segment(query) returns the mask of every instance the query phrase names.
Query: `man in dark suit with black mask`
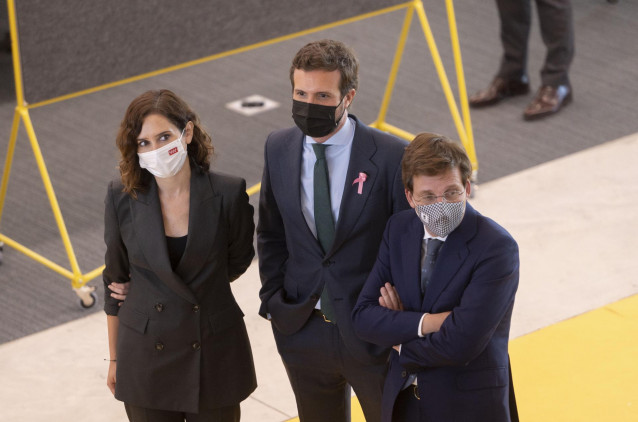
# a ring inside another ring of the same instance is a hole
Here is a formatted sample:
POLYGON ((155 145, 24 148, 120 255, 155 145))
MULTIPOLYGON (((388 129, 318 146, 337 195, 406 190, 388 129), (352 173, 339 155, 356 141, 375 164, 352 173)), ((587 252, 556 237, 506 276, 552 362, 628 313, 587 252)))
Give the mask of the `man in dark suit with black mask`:
POLYGON ((380 421, 380 405, 389 349, 362 341, 353 332, 351 314, 353 307, 376 257, 385 224, 392 214, 409 207, 403 192, 400 164, 406 142, 367 126, 348 112, 358 86, 358 62, 352 51, 340 42, 329 40, 308 43, 294 57, 290 71, 293 98, 292 111, 296 126, 270 134, 265 144, 265 164, 262 182, 257 232, 260 273, 262 282, 260 314, 271 321, 276 342, 295 394, 301 421, 349 421, 350 385, 354 389, 368 421, 380 421))

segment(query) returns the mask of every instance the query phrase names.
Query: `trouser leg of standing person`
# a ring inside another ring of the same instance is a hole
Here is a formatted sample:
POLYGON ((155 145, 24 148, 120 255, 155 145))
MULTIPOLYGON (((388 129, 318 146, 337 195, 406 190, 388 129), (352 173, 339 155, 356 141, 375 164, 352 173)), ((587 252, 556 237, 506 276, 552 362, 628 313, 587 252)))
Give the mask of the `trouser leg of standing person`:
POLYGON ((403 422, 420 421, 420 411, 419 404, 420 400, 416 392, 416 386, 410 386, 400 392, 395 402, 392 417, 392 422, 403 422))
POLYGON ((154 409, 151 409, 134 405, 129 403, 124 403, 125 408, 128 419, 131 422, 184 422, 184 415, 182 412, 178 412, 154 409))
POLYGON ((547 49, 546 61, 541 71, 542 83, 534 98, 524 111, 523 116, 525 120, 535 120, 547 117, 559 111, 572 100, 572 94, 568 76, 568 69, 573 56, 573 33, 570 0, 536 0, 542 37, 547 49))
POLYGON ((129 422, 223 422, 240 422, 240 404, 214 409, 205 409, 196 414, 155 409, 151 409, 133 405, 129 403, 125 403, 125 408, 129 422))
POLYGON ((386 362, 374 365, 370 364, 363 364, 356 360, 344 347, 344 361, 347 362, 344 366, 344 374, 347 380, 352 387, 362 408, 366 421, 369 422, 380 421, 383 388, 388 366, 386 362))
POLYGON ((190 413, 186 413, 186 422, 239 422, 241 418, 241 413, 240 404, 239 404, 213 409, 201 409, 199 413, 195 414, 190 413))
POLYGON ((299 332, 288 336, 281 334, 273 325, 273 330, 278 349, 283 361, 296 399, 300 422, 350 422, 350 404, 351 396, 349 382, 354 385, 362 406, 366 403, 364 410, 367 422, 380 422, 381 409, 380 409, 383 378, 385 371, 384 366, 376 376, 367 373, 370 369, 374 373, 374 366, 363 365, 354 360, 345 348, 337 325, 325 321, 321 316, 313 315, 299 332), (365 378, 361 377, 363 372, 366 372, 365 378), (368 381, 373 378, 377 378, 372 382, 368 381), (364 386, 367 381, 370 385, 364 386))
POLYGON ((528 41, 531 23, 531 7, 530 0, 496 0, 496 3, 500 21, 500 35, 503 51, 500 66, 495 77, 486 89, 477 92, 469 97, 469 105, 476 108, 480 107, 491 106, 498 103, 505 98, 527 94, 529 90, 529 80, 527 72, 528 41))
POLYGON ((541 71, 541 77, 542 85, 547 85, 555 87, 562 85, 570 86, 568 71, 574 55, 574 37, 572 15, 572 8, 570 0, 536 0, 541 34, 544 43, 547 49, 545 61, 541 71))
POLYGON ((503 49, 503 54, 500 67, 497 76, 507 80, 519 80, 526 79, 527 73, 528 43, 531 24, 531 5, 530 0, 496 0, 500 21, 500 36, 503 49))
POLYGON ((295 396, 299 418, 301 422, 321 422, 325 421, 350 422, 350 416, 347 411, 350 391, 340 369, 338 346, 338 330, 336 325, 326 322, 322 318, 313 315, 299 331, 291 335, 282 335, 273 324, 273 331, 279 352, 281 356, 295 396))

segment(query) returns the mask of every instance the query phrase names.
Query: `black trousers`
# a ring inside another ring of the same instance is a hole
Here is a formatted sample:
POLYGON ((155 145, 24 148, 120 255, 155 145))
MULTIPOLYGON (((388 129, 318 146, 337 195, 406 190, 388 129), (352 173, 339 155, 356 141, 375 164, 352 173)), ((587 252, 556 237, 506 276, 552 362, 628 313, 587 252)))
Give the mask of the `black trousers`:
MULTIPOLYGON (((537 8, 542 39, 547 49, 545 60, 540 72, 542 84, 554 86, 561 85, 569 85, 568 71, 574 55, 574 38, 572 16, 572 9, 570 0, 535 0, 537 8)), ((504 52, 498 76, 508 79, 518 79, 527 74, 528 42, 532 18, 531 9, 531 0, 496 0, 500 19, 500 34, 504 52)))
POLYGON ((354 358, 346 348, 336 325, 324 321, 321 316, 313 314, 303 328, 295 334, 288 336, 282 334, 273 326, 276 343, 288 375, 296 399, 300 422, 350 422, 350 386, 353 388, 361 405, 367 422, 378 422, 381 418, 381 402, 383 385, 388 364, 365 365, 354 358))
POLYGON ((227 422, 240 422, 240 404, 216 409, 204 410, 196 414, 145 408, 125 403, 125 408, 129 421, 134 422, 227 422))
POLYGON ((392 422, 418 422, 420 419, 420 413, 418 393, 415 386, 412 385, 400 392, 395 402, 392 417, 392 422))

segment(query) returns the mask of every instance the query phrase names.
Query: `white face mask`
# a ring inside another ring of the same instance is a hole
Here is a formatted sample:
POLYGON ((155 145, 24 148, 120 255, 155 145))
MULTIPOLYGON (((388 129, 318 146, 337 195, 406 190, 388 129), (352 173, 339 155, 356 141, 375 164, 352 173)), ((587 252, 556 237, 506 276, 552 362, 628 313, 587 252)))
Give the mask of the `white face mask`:
POLYGON ((152 174, 157 177, 162 178, 172 177, 179 172, 185 163, 187 156, 187 149, 182 140, 184 129, 179 138, 162 147, 152 151, 142 153, 138 153, 140 167, 146 169, 152 174))
POLYGON ((416 205, 415 211, 429 233, 435 236, 443 238, 450 234, 461 222, 463 218, 465 210, 465 201, 451 203, 445 202, 439 202, 428 205, 416 205))

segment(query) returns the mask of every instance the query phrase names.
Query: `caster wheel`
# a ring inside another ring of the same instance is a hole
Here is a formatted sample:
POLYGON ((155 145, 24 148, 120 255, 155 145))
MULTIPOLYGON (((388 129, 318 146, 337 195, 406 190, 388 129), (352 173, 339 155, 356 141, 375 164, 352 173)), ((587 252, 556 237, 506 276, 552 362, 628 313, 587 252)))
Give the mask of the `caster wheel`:
POLYGON ((87 299, 90 303, 86 303, 85 299, 82 299, 79 301, 80 305, 83 309, 87 309, 91 308, 96 304, 97 300, 97 295, 94 291, 89 293, 89 298, 87 299))

